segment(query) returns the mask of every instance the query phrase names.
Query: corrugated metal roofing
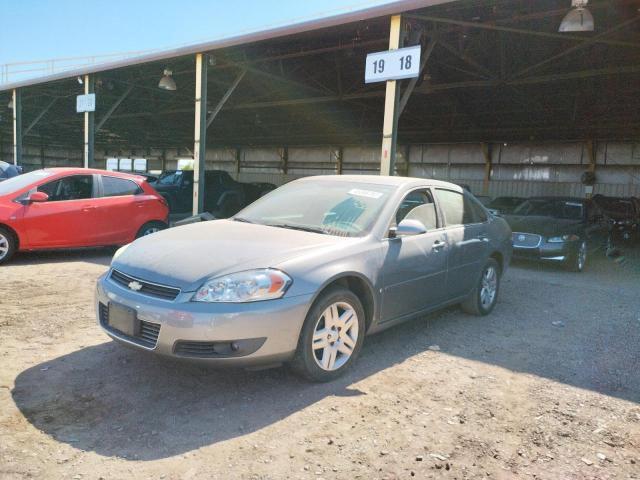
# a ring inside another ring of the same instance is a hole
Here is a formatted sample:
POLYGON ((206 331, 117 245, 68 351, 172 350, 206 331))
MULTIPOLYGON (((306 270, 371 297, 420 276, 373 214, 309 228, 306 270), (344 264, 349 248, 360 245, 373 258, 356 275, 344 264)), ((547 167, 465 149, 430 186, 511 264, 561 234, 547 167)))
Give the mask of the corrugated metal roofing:
POLYGON ((436 5, 452 2, 456 0, 400 0, 393 2, 354 11, 292 24, 236 36, 227 37, 209 42, 200 43, 117 61, 87 66, 50 75, 0 85, 0 92, 16 88, 70 78, 76 76, 111 70, 123 67, 151 62, 251 43, 336 26, 404 12, 436 5))

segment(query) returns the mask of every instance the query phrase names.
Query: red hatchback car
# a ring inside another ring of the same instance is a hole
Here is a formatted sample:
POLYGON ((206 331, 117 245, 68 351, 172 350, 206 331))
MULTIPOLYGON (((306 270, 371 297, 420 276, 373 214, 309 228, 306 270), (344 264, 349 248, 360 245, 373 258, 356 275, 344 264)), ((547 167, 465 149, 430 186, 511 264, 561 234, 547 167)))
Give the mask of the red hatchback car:
POLYGON ((17 251, 41 250, 98 246, 125 245, 138 237, 153 233, 167 227, 169 211, 165 200, 140 176, 100 170, 73 168, 54 168, 35 171, 15 177, 0 183, 0 264, 7 261, 17 251))

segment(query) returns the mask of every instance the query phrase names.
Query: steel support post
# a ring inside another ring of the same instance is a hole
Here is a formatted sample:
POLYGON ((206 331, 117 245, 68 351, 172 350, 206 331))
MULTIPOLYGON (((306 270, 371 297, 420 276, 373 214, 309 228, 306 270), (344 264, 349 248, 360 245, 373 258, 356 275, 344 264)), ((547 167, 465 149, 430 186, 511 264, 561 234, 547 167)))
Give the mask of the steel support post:
POLYGON ((207 54, 197 53, 196 59, 195 100, 194 156, 193 207, 193 215, 196 215, 204 211, 204 183, 206 155, 207 106, 207 54))
POLYGON ((342 175, 343 173, 343 154, 344 152, 343 147, 338 147, 335 152, 336 158, 336 166, 337 174, 342 175))
MULTIPOLYGON (((394 175, 396 156, 398 117, 397 113, 399 104, 399 86, 397 80, 391 80, 386 82, 385 104, 383 128, 382 149, 381 154, 380 175, 394 175)), ((394 50, 401 47, 402 23, 402 19, 400 15, 391 16, 390 29, 389 50, 394 50)))
MULTIPOLYGON (((586 143, 586 148, 589 162, 588 167, 588 172, 594 175, 596 174, 597 156, 596 143, 593 139, 589 139, 586 143)), ((585 185, 586 194, 587 199, 593 197, 593 185, 585 185), (587 189, 586 187, 591 187, 587 189)))
POLYGON ((22 97, 20 89, 13 89, 13 159, 14 165, 18 165, 22 163, 22 139, 23 135, 22 130, 22 97))
POLYGON ((241 171, 241 157, 242 153, 240 148, 235 148, 235 153, 234 151, 235 157, 235 164, 236 176, 236 180, 239 180, 239 175, 241 171))
POLYGON ((484 159, 484 166, 483 189, 483 195, 487 195, 489 190, 489 183, 491 178, 492 162, 492 153, 491 144, 486 143, 482 143, 481 146, 482 152, 484 159))
MULTIPOLYGON (((95 111, 88 112, 88 111, 84 113, 84 168, 94 168, 95 129, 95 111)), ((88 74, 84 76, 84 90, 85 94, 91 94, 95 92, 95 77, 88 74)))

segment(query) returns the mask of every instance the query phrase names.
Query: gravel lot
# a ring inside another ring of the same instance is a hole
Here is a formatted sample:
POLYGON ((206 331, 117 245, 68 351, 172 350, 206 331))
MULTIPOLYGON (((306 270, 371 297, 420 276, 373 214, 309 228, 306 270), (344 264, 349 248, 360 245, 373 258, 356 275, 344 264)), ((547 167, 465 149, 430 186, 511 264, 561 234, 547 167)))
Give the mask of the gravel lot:
POLYGON ((0 463, 0 478, 104 479, 133 478, 200 479, 257 478, 361 479, 382 478, 462 478, 623 479, 640 477, 640 253, 615 261, 600 257, 583 275, 537 265, 515 264, 505 276, 497 309, 487 318, 470 317, 453 308, 367 338, 361 360, 344 380, 322 385, 304 383, 285 369, 264 371, 217 371, 151 357, 113 344, 95 325, 92 300, 95 279, 109 265, 109 251, 94 251, 21 255, 9 266, 0 267, 0 463))

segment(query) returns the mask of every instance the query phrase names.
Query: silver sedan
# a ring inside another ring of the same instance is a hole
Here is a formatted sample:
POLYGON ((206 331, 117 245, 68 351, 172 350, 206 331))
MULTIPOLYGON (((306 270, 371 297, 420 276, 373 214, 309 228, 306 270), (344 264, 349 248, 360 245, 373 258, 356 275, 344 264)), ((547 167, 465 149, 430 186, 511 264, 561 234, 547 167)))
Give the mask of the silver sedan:
POLYGON ((96 297, 98 323, 110 337, 132 347, 167 356, 194 359, 222 366, 267 366, 287 363, 311 380, 328 381, 340 375, 353 364, 362 347, 366 335, 451 304, 461 304, 464 310, 481 316, 490 313, 497 301, 500 279, 511 258, 511 231, 503 219, 492 215, 473 196, 455 184, 426 179, 373 176, 321 176, 301 179, 280 187, 238 213, 235 217, 174 228, 141 238, 116 252, 110 270, 98 280, 96 297))

